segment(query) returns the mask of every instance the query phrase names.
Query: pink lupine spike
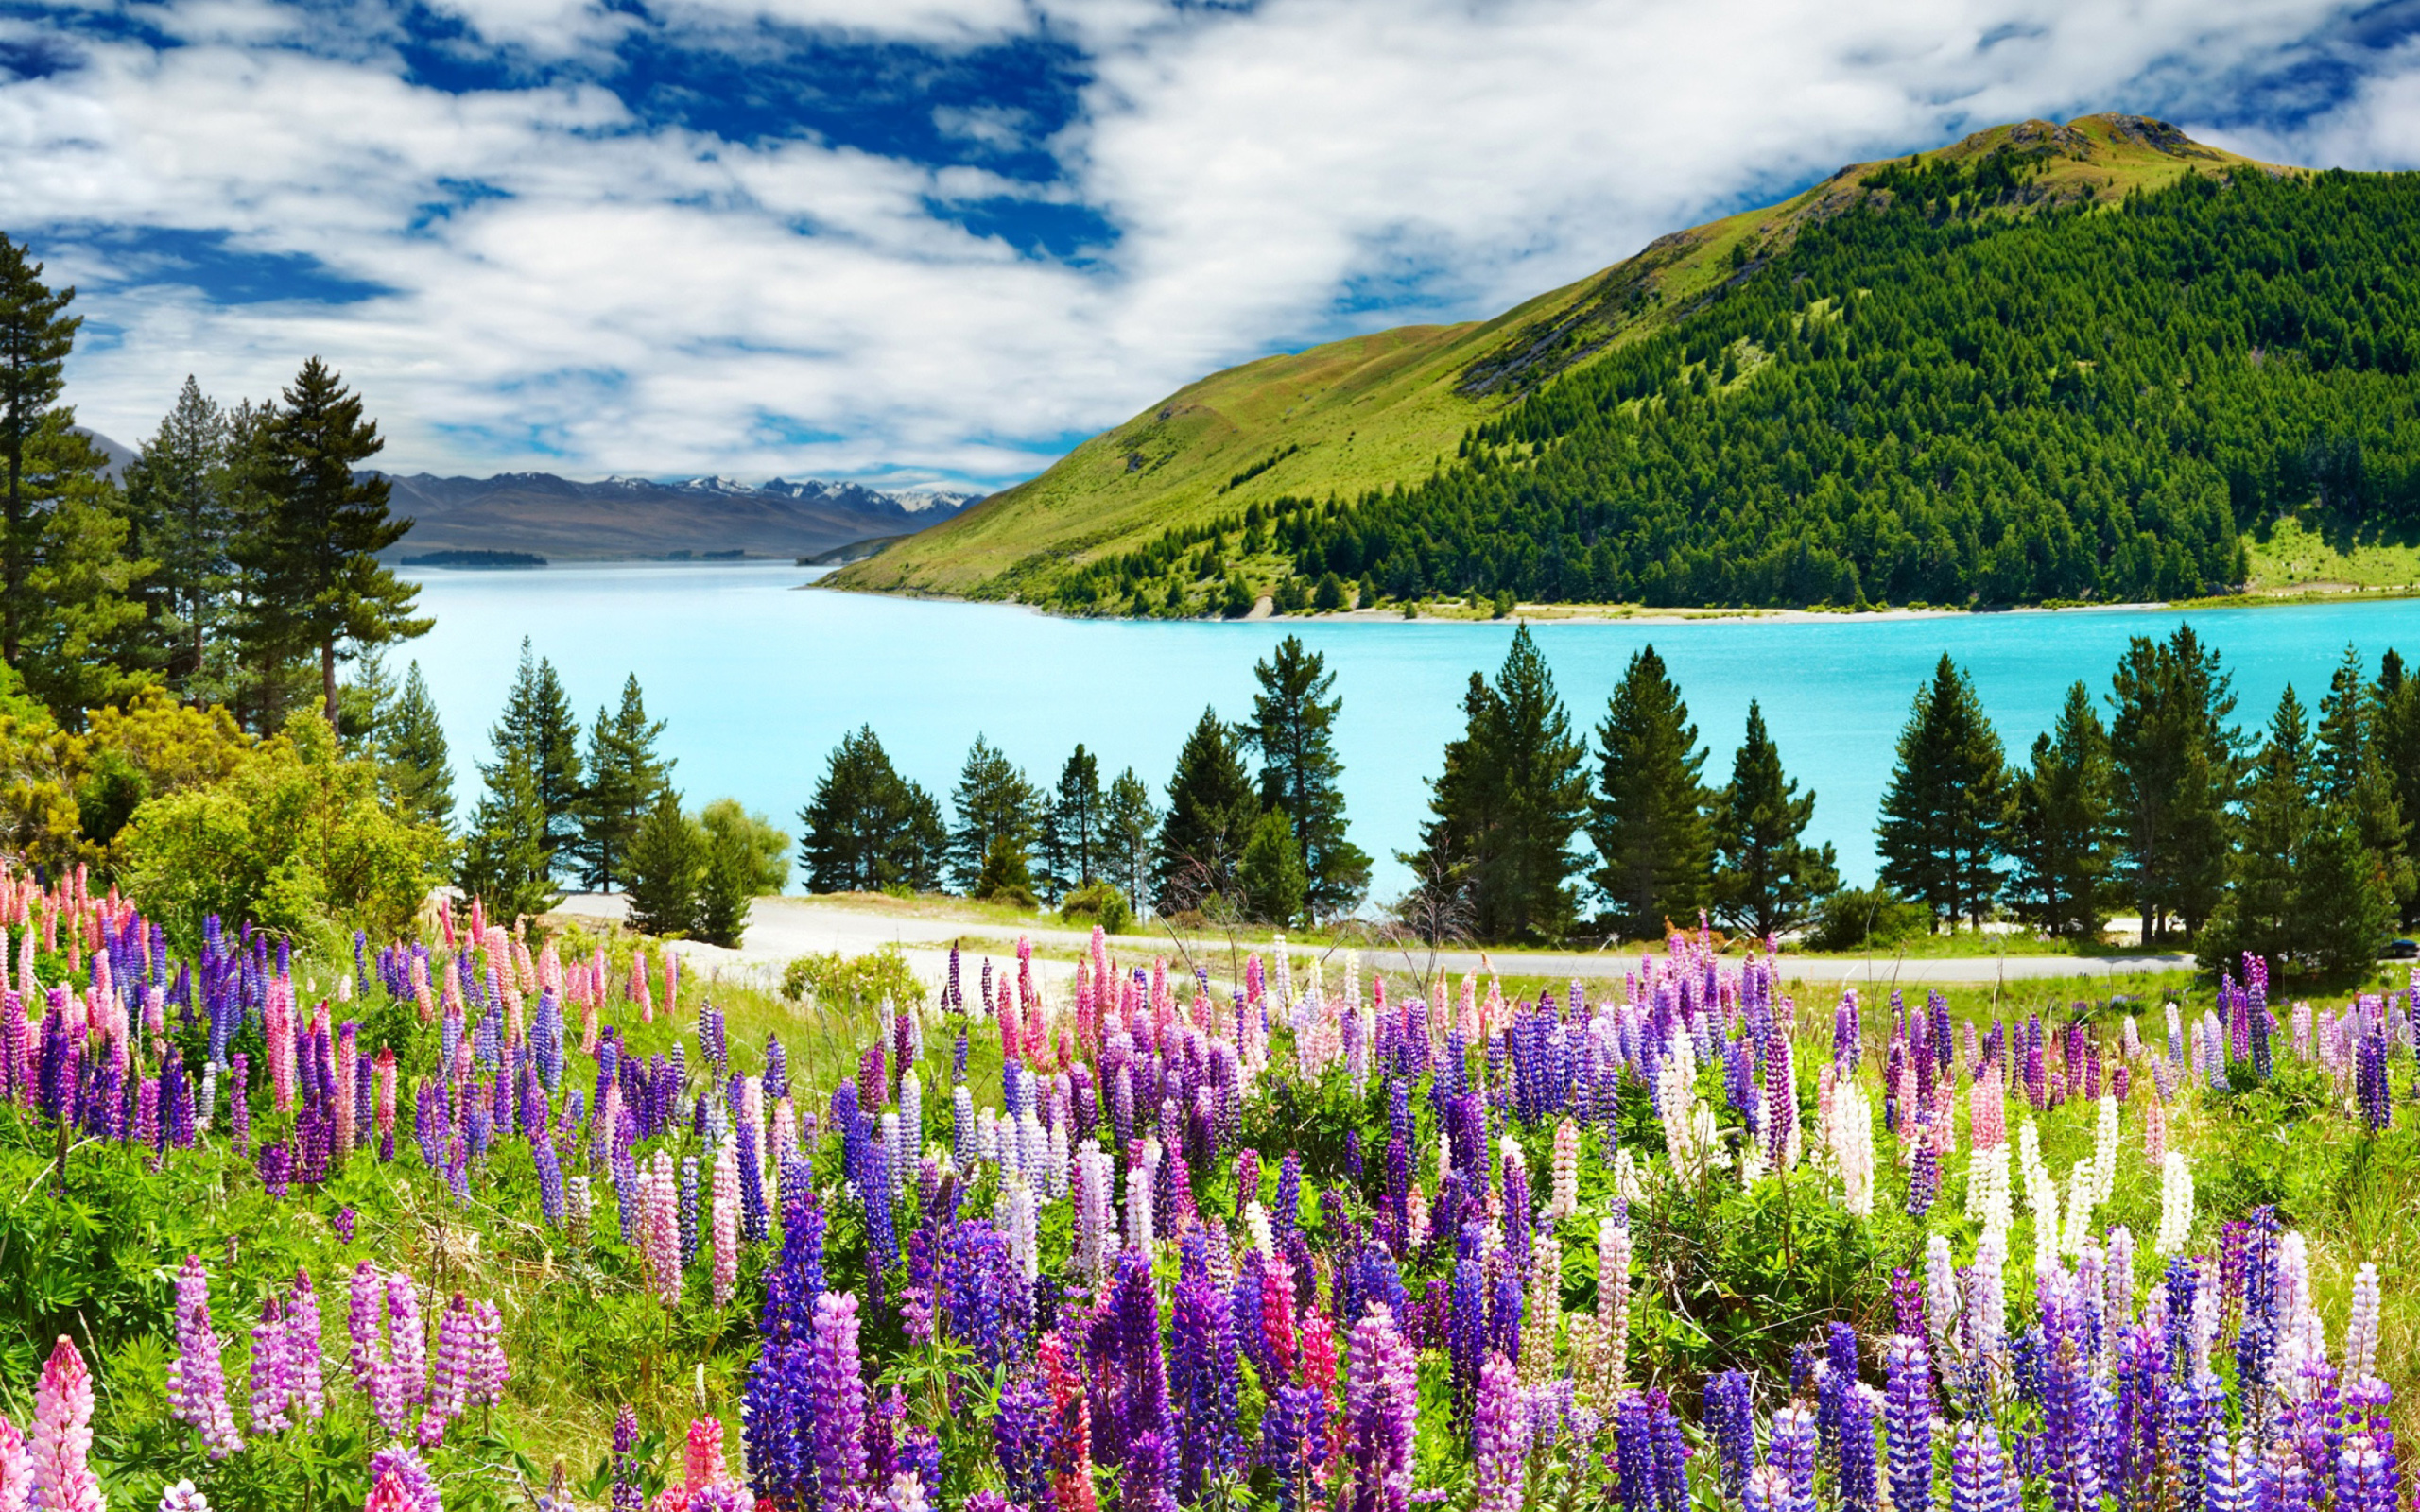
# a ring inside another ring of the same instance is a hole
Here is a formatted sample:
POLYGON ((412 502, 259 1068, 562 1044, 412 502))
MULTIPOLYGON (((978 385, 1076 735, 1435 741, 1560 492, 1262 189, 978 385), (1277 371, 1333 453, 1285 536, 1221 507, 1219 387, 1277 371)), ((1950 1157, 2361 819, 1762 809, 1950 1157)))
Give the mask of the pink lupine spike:
POLYGON ((72 1342, 62 1334, 43 1366, 37 1388, 31 1460, 36 1489, 32 1506, 39 1512, 106 1512, 97 1478, 87 1462, 92 1441, 93 1383, 88 1369, 72 1342))

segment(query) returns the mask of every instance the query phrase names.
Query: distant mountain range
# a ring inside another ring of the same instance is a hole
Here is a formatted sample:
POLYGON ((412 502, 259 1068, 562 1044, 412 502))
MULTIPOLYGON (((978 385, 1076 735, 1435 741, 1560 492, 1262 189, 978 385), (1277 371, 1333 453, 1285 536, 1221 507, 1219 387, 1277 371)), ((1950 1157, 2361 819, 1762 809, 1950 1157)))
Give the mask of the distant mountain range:
POLYGON ((391 554, 399 558, 442 551, 522 551, 552 558, 638 558, 732 553, 781 557, 818 556, 871 538, 902 536, 955 515, 981 495, 938 490, 879 490, 851 482, 776 478, 756 486, 719 476, 670 482, 617 477, 584 483, 546 473, 520 472, 479 478, 389 474, 392 513, 414 520, 414 527, 391 554))

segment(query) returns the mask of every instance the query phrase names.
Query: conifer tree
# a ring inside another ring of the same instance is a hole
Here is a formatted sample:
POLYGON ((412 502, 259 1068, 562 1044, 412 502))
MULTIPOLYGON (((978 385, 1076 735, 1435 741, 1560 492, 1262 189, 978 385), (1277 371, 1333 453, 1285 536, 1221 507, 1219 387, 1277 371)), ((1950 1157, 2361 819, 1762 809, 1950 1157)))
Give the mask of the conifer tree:
POLYGON ((699 923, 699 902, 707 861, 707 842, 702 824, 683 811, 679 793, 667 785, 661 789, 635 833, 630 854, 629 918, 633 926, 653 936, 691 935, 699 923))
POLYGON ((455 800, 448 746, 438 713, 417 661, 410 664, 400 691, 383 721, 377 747, 381 791, 392 812, 408 822, 431 824, 442 831, 450 831, 455 800))
POLYGON ((1259 799, 1264 811, 1281 810, 1289 817, 1300 860, 1308 877, 1308 907, 1315 916, 1328 917, 1350 912, 1367 892, 1371 859, 1347 838, 1341 762, 1335 751, 1334 726, 1343 701, 1333 694, 1335 679, 1322 654, 1308 651, 1297 636, 1289 635, 1253 667, 1261 691, 1254 696, 1253 715, 1237 731, 1260 758, 1259 799))
MULTIPOLYGON (((2372 691, 2373 722, 2371 747, 2395 802, 2397 815, 2408 825, 2420 818, 2420 679, 2413 679, 2397 652, 2392 648, 2383 653, 2378 678, 2372 691)), ((2401 922, 2408 927, 2420 918, 2420 885, 2398 890, 2397 906, 2401 922)))
POLYGON ((2119 837, 2118 876, 2142 919, 2145 943, 2165 941, 2171 919, 2191 935, 2214 910, 2225 886, 2230 850, 2229 816, 2240 768, 2239 733, 2228 723, 2237 703, 2217 652, 2205 649, 2188 625, 2180 625, 2164 644, 2142 636, 2132 639, 2113 680, 2111 735, 2119 837))
POLYGON ((2113 775, 2107 736, 2084 683, 2078 681, 2069 688, 2054 730, 2035 737, 2029 770, 2017 775, 2008 850, 2017 865, 2010 891, 2019 915, 2048 934, 2096 939, 2104 926, 2106 906, 2112 902, 2113 775))
POLYGON ((456 881, 467 893, 484 900, 491 917, 506 919, 546 912, 561 896, 552 880, 553 852, 545 844, 544 813, 536 768, 516 753, 481 768, 487 786, 470 820, 456 881))
POLYGON ((1773 937, 1807 923, 1817 902, 1839 886, 1836 853, 1832 845, 1810 846, 1802 838, 1813 814, 1816 794, 1798 792, 1798 783, 1787 776, 1757 703, 1752 700, 1730 782, 1716 797, 1710 821, 1717 859, 1713 882, 1713 913, 1724 925, 1761 939, 1773 937))
POLYGON ((254 595, 245 622, 244 635, 272 658, 317 653, 327 719, 337 720, 337 662, 349 645, 368 645, 425 634, 433 622, 411 617, 418 591, 377 561, 377 554, 401 541, 412 523, 389 517, 388 480, 357 470, 384 447, 374 421, 364 419, 363 402, 316 355, 307 360, 268 425, 261 507, 234 548, 254 595))
POLYGON ((570 851, 578 863, 582 887, 609 893, 629 880, 628 853, 637 829, 676 763, 658 754, 657 743, 666 726, 663 721, 649 721, 635 674, 628 674, 617 710, 610 716, 601 706, 590 728, 583 782, 577 799, 578 834, 570 851))
POLYGON ((1103 808, 1104 874, 1136 910, 1143 910, 1149 902, 1159 817, 1148 782, 1129 766, 1111 783, 1103 808))
POLYGON ((880 891, 898 885, 925 893, 939 888, 946 839, 938 804, 922 787, 897 774, 870 725, 844 736, 833 752, 808 803, 801 811, 800 866, 810 892, 880 891))
POLYGON ((1896 764, 1883 801, 1878 835, 1882 882, 1929 907, 1938 922, 1966 918, 1979 926, 2001 889, 1997 868, 2009 804, 2003 749, 1965 674, 1945 652, 1930 681, 1919 690, 1898 742, 1896 764))
POLYGON ((1097 758, 1080 743, 1064 764, 1044 812, 1040 846, 1044 865, 1041 877, 1044 897, 1054 902, 1065 893, 1091 885, 1100 868, 1103 847, 1103 795, 1097 758))
POLYGON ((141 590, 157 660, 178 688, 194 687, 208 662, 208 643, 233 580, 229 552, 236 523, 229 418, 188 375, 174 407, 124 472, 126 511, 130 526, 128 552, 157 563, 141 590))
MULTIPOLYGON (((1587 812, 1588 785, 1581 765, 1584 755, 1542 656, 1522 625, 1492 686, 1475 672, 1463 699, 1464 733, 1446 747, 1443 773, 1430 782, 1432 819, 1422 828, 1422 851, 1402 857, 1423 875, 1422 889, 1451 888, 1479 938, 1490 940, 1557 940, 1569 932, 1576 904, 1571 880, 1582 864, 1570 843, 1587 812)), ((1431 916, 1462 911, 1432 899, 1431 916)))
POLYGON ((961 891, 980 897, 986 866, 996 844, 1012 849, 1029 881, 1029 850, 1039 834, 1040 796, 1019 768, 979 733, 968 753, 951 800, 958 822, 949 840, 949 859, 954 879, 961 891))
POLYGON ((2322 705, 2317 735, 2315 793, 2319 800, 2349 824, 2358 850, 2377 867, 2379 881, 2400 912, 2403 901, 2415 891, 2414 867, 2410 852, 2410 824, 2380 739, 2381 709, 2379 698, 2365 682, 2359 650, 2348 644, 2322 705))
POLYGON ((1237 880, 1249 916, 1279 928, 1291 927, 1308 909, 1309 877, 1295 839, 1295 826, 1281 807, 1264 810, 1254 824, 1238 865, 1237 880))
POLYGON ((1712 897, 1713 839, 1705 809, 1710 797, 1700 779, 1706 757, 1678 689, 1651 644, 1634 654, 1610 699, 1605 720, 1598 727, 1599 770, 1589 832, 1601 863, 1591 879, 1609 905, 1608 919, 1621 936, 1662 939, 1668 922, 1690 928, 1712 897))
POLYGON ((1246 771, 1239 744, 1213 709, 1207 708, 1182 747, 1167 790, 1167 807, 1160 830, 1153 865, 1154 904, 1164 914, 1199 906, 1209 894, 1230 895, 1236 890, 1236 870, 1261 811, 1256 791, 1246 771))
POLYGON ((2265 958, 2273 968, 2294 951, 2304 920, 2298 896, 2300 877, 2324 811, 2312 795, 2316 765, 2306 713, 2291 684, 2287 685, 2270 723, 2267 740, 2255 759, 2245 786, 2240 847, 2234 854, 2229 886, 2198 943, 2213 966, 2238 971, 2237 958, 2246 952, 2265 958))
POLYGON ((733 948, 741 945, 754 899, 780 892, 787 880, 789 837, 762 816, 747 812, 735 799, 726 798, 708 804, 698 817, 702 842, 695 927, 696 936, 709 943, 733 948))
POLYGON ((490 743, 499 759, 528 767, 543 821, 538 842, 554 863, 578 838, 583 769, 579 748, 580 729, 556 671, 548 659, 535 656, 529 639, 525 636, 515 677, 500 719, 490 730, 490 743))
POLYGON ((43 488, 36 479, 42 465, 27 456, 46 426, 53 425, 53 406, 63 389, 63 368, 82 318, 66 312, 76 294, 72 286, 54 289, 42 282, 44 265, 28 260, 27 248, 0 235, 0 483, 5 485, 0 520, 0 654, 11 667, 18 665, 34 604, 28 582, 42 559, 46 510, 43 488))

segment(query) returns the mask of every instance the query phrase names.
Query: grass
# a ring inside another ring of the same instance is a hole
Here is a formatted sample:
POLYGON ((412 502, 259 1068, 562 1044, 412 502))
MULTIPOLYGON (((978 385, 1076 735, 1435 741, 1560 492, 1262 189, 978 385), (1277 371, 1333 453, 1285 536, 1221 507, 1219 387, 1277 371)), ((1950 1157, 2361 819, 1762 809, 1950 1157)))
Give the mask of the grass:
MULTIPOLYGON (((837 587, 882 592, 1035 599, 1063 567, 1131 549, 1161 533, 1280 497, 1341 498, 1418 479, 1452 462, 1464 431, 1534 385, 1582 366, 1679 317, 1747 265, 1788 246, 1802 226, 1863 202, 1858 178, 1879 163, 1852 165, 1788 200, 1662 237, 1636 255, 1482 322, 1405 326, 1269 356, 1209 375, 1080 445, 1044 472, 824 580, 837 587)), ((2019 137, 2059 146, 2032 183, 2044 201, 2111 201, 2197 170, 2249 163, 2215 149, 2163 152, 2128 134, 2113 116, 2096 114, 2056 129, 2038 122, 1992 128, 1922 157, 1967 161, 2019 137)))
POLYGON ((2252 563, 2252 589, 2255 593, 2308 593, 2316 590, 2392 590, 2420 588, 2420 535, 2383 527, 2358 531, 2327 524, 2314 513, 2283 516, 2263 525, 2247 539, 2252 563))

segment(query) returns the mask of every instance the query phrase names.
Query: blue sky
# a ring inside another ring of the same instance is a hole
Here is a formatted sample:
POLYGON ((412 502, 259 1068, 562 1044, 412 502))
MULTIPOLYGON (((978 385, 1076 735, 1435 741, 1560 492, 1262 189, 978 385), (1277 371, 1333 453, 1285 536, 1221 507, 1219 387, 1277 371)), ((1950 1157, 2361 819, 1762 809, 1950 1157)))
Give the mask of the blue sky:
POLYGON ((2360 6, 2209 0, 175 0, 79 4, 0 0, 0 225, 78 286, 87 327, 70 391, 86 421, 128 443, 148 435, 187 371, 221 399, 267 395, 317 352, 366 391, 400 470, 828 475, 986 486, 1012 480, 1213 367, 1387 323, 1484 316, 1625 256, 1660 232, 1785 194, 1847 162, 1905 152, 2002 120, 2130 109, 2273 160, 2368 168, 2420 166, 2420 0, 2360 6))

